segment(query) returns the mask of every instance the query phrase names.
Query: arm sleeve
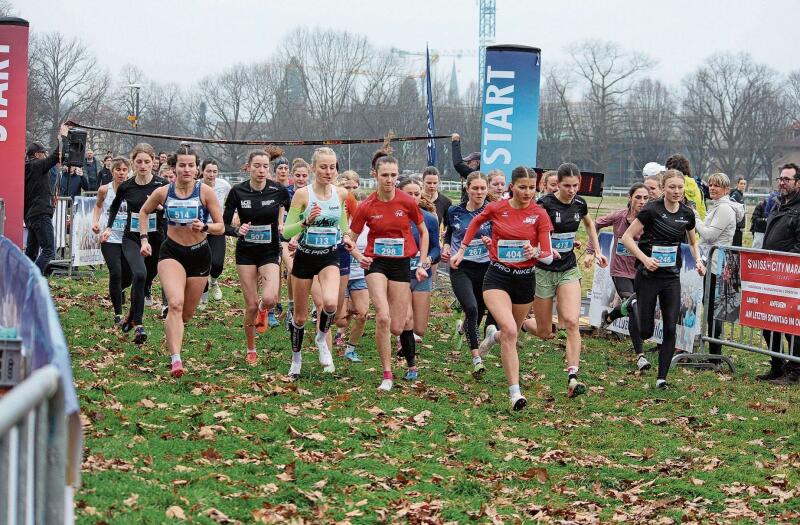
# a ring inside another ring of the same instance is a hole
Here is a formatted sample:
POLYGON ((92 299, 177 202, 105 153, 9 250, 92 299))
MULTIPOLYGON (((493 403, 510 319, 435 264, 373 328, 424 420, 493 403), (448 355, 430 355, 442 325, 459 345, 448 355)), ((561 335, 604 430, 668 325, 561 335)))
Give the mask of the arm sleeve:
POLYGON ((461 243, 462 247, 468 246, 475 236, 478 230, 482 224, 491 219, 493 212, 493 206, 486 206, 483 211, 472 219, 469 226, 466 231, 461 243))
POLYGON ((106 227, 111 228, 114 220, 121 205, 122 200, 124 196, 125 190, 123 182, 118 188, 115 194, 115 196, 110 206, 108 211, 108 215, 106 227))
POLYGON ((43 159, 39 160, 35 160, 31 162, 32 168, 34 172, 39 173, 43 175, 48 175, 49 170, 58 164, 59 158, 59 148, 57 143, 57 145, 49 156, 43 159))
POLYGON ((349 234, 348 216, 347 209, 347 205, 341 206, 341 210, 339 220, 339 227, 343 235, 345 234, 349 234))
POLYGON ((237 192, 233 191, 230 191, 225 202, 223 214, 223 222, 225 226, 225 235, 234 237, 238 237, 238 231, 232 224, 234 214, 239 205, 237 192))
POLYGON ((284 232, 283 234, 286 239, 291 238, 301 233, 303 229, 302 220, 302 211, 298 208, 292 206, 289 210, 288 216, 284 224, 284 232))
POLYGON ((451 143, 452 159, 454 167, 461 177, 464 178, 468 176, 471 170, 463 160, 461 150, 461 141, 454 141, 451 143))
POLYGON ((428 255, 431 259, 433 265, 439 262, 441 258, 441 250, 439 238, 439 226, 438 219, 434 216, 429 216, 425 215, 425 221, 429 234, 429 246, 428 255))

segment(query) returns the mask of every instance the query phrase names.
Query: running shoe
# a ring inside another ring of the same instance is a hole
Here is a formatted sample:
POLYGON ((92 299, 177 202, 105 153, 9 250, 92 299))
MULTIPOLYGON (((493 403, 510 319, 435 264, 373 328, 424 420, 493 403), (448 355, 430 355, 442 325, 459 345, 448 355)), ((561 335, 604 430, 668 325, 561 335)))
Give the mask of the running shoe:
POLYGON ((482 358, 486 357, 491 350, 495 343, 494 337, 497 332, 495 325, 490 325, 486 330, 486 336, 480 344, 479 347, 479 354, 482 358))
POLYGON ((122 322, 122 316, 120 315, 115 315, 114 317, 114 321, 113 325, 114 327, 121 326, 122 322))
POLYGON ((135 332, 134 343, 138 345, 141 345, 145 343, 147 339, 147 334, 143 326, 139 326, 135 328, 135 332))
POLYGON ((514 411, 518 411, 523 409, 527 404, 527 399, 520 393, 516 393, 511 395, 510 402, 511 406, 514 411))
POLYGON ((335 345, 339 347, 345 346, 346 344, 345 338, 343 332, 337 332, 335 339, 335 345))
POLYGON ((300 377, 302 364, 301 362, 296 362, 292 361, 288 374, 289 377, 293 379, 297 379, 300 377))
POLYGON ((282 303, 278 302, 275 306, 274 309, 275 315, 279 317, 283 312, 283 307, 282 303))
POLYGON ((637 367, 639 371, 643 371, 648 370, 652 367, 651 366, 650 362, 646 359, 644 355, 639 355, 638 359, 637 360, 637 367))
POLYGON ((134 325, 130 317, 127 317, 120 325, 120 327, 123 333, 127 333, 131 331, 134 327, 134 325))
POLYGON ((293 313, 291 309, 288 309, 285 317, 284 324, 286 331, 290 331, 290 327, 293 320, 293 313))
POLYGON ((315 342, 318 348, 319 354, 319 361, 322 366, 325 373, 331 373, 335 372, 335 367, 331 353, 326 340, 326 333, 318 332, 315 338, 315 342))
POLYGON ((311 317, 312 325, 316 326, 317 325, 318 315, 316 307, 314 307, 312 308, 311 317))
POLYGON ((416 344, 421 344, 423 339, 415 333, 414 334, 414 339, 416 344))
POLYGON ((669 384, 665 381, 661 381, 663 382, 657 382, 656 384, 656 388, 660 390, 668 390, 671 388, 669 384))
POLYGON ((208 301, 208 293, 204 292, 201 296, 200 300, 197 306, 198 310, 204 311, 206 309, 208 301))
POLYGON ((486 371, 485 365, 481 362, 474 365, 472 373, 473 378, 477 380, 479 380, 482 378, 486 371))
POLYGON ((419 375, 418 370, 413 369, 409 369, 406 373, 404 377, 405 380, 411 381, 415 381, 418 379, 419 375))
POLYGON ((267 328, 267 310, 261 308, 261 304, 259 301, 258 309, 257 318, 255 322, 255 328, 258 333, 264 333, 267 328))
POLYGON ((183 364, 182 366, 182 361, 178 360, 179 361, 172 362, 171 367, 171 373, 170 371, 171 376, 175 378, 179 378, 183 375, 184 371, 183 364))
POLYGON ((350 361, 356 363, 360 362, 362 361, 360 357, 355 350, 350 350, 345 352, 344 357, 350 361))
POLYGON ((610 318, 609 314, 611 310, 605 309, 601 312, 601 322, 600 329, 605 330, 607 330, 609 327, 613 322, 610 318))
POLYGON ((277 318, 274 312, 275 311, 269 311, 268 316, 268 324, 269 328, 273 328, 279 326, 280 322, 277 318))
POLYGON ((393 387, 393 381, 390 379, 383 379, 381 383, 378 388, 379 391, 383 391, 386 392, 390 391, 393 387))
POLYGON ((248 350, 246 354, 246 362, 251 365, 255 365, 257 362, 257 351, 255 350, 248 350))
POLYGON ((218 301, 222 299, 222 292, 220 287, 218 283, 216 281, 210 288, 211 295, 214 300, 218 301))
POLYGON ((578 381, 577 376, 569 376, 568 383, 568 390, 567 395, 569 398, 573 398, 586 392, 586 386, 582 382, 578 381))
POLYGON ((152 296, 148 294, 148 295, 145 296, 144 301, 144 305, 147 307, 152 307, 153 305, 153 301, 152 296))
POLYGON ((164 305, 161 310, 161 317, 162 319, 166 319, 168 315, 169 307, 168 305, 164 305))

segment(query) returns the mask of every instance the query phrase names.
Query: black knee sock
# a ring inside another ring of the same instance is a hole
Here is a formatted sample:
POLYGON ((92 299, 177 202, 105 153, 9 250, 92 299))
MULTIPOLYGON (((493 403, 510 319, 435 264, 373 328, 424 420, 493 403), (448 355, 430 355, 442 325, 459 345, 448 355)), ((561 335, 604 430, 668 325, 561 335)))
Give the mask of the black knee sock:
POLYGON ((415 356, 416 352, 414 334, 412 330, 404 330, 400 336, 401 349, 407 363, 408 367, 415 367, 415 356))
POLYGON ((304 335, 304 325, 298 327, 293 320, 290 324, 290 331, 292 351, 295 352, 300 352, 302 348, 303 341, 304 335))
POLYGON ((329 313, 322 307, 319 317, 319 328, 320 332, 326 333, 329 329, 335 317, 336 312, 335 308, 334 311, 329 313))

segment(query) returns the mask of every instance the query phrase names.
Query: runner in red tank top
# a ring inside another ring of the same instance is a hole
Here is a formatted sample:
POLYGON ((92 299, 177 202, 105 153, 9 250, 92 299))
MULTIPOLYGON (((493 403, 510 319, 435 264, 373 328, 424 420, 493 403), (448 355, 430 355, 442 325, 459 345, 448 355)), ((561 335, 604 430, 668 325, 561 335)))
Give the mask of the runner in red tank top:
POLYGON ((485 243, 490 241, 490 265, 485 275, 483 289, 484 301, 497 323, 498 330, 487 329, 487 337, 480 346, 481 353, 485 355, 496 340, 500 342, 502 363, 509 386, 511 405, 515 411, 526 407, 526 398, 521 394, 519 384, 519 361, 516 346, 518 330, 529 312, 534 296, 534 266, 538 261, 549 262, 553 259, 549 236, 552 226, 547 213, 533 201, 536 190, 536 176, 524 166, 513 169, 509 191, 513 196, 508 200, 491 203, 477 216, 472 220, 459 250, 451 259, 451 266, 457 268, 463 259, 465 251, 481 224, 492 220, 492 239, 484 238, 485 243))

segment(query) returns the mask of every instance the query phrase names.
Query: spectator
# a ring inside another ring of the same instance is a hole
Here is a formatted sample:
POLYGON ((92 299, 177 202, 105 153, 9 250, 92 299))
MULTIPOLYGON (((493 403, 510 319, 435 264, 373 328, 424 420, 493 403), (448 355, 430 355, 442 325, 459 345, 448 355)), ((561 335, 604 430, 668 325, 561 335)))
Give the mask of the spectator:
POLYGON ((161 168, 164 164, 160 162, 160 157, 154 157, 153 160, 152 175, 154 176, 158 176, 161 168))
POLYGON ((445 195, 439 192, 440 181, 438 168, 429 165, 423 172, 423 194, 435 207, 440 226, 447 227, 446 218, 447 212, 452 205, 452 201, 445 195))
MULTIPOLYGON (((781 195, 777 206, 769 216, 763 240, 763 249, 800 254, 800 167, 792 162, 782 166, 779 171, 778 183, 779 191, 781 195)), ((786 361, 780 358, 771 357, 771 367, 767 373, 757 376, 758 380, 765 380, 775 384, 788 385, 797 385, 800 381, 800 363, 786 361)), ((782 333, 762 329, 763 336, 771 351, 781 353, 782 347, 782 333)), ((785 333, 784 336, 793 356, 800 357, 800 337, 785 333)))
POLYGON ((691 167, 688 159, 684 155, 676 154, 672 154, 667 160, 665 165, 667 169, 675 169, 681 172, 684 176, 684 196, 686 203, 697 211, 701 219, 705 219, 706 211, 704 196, 700 188, 695 180, 692 176, 691 167))
POLYGON ((98 174, 100 174, 101 186, 105 185, 110 183, 112 179, 112 174, 111 170, 112 162, 113 157, 107 154, 103 161, 103 167, 98 174))
POLYGON ((60 181, 59 192, 60 196, 73 198, 81 195, 82 191, 91 191, 88 179, 80 167, 69 166, 63 168, 63 173, 60 181))
MULTIPOLYGON (((744 191, 746 191, 747 186, 747 182, 743 177, 739 177, 737 181, 736 188, 731 190, 729 195, 731 200, 744 206, 746 213, 746 206, 744 198, 744 191)), ((743 232, 746 225, 746 214, 737 222, 732 244, 732 246, 742 246, 743 232)))
MULTIPOLYGON (((33 260, 44 276, 50 262, 55 257, 55 239, 52 218, 54 210, 54 204, 49 185, 49 172, 59 161, 59 150, 57 146, 49 156, 44 147, 37 143, 32 143, 26 151, 24 193, 24 219, 28 233, 27 238, 26 255, 33 260)), ((60 128, 60 137, 66 137, 69 128, 63 124, 60 128)))
POLYGON ((466 187, 464 183, 469 174, 480 169, 480 152, 475 152, 471 153, 466 157, 462 159, 461 152, 461 145, 460 136, 455 132, 450 139, 452 139, 451 148, 453 165, 462 180, 461 204, 466 203, 467 200, 466 187))
POLYGON ((87 182, 87 187, 86 191, 91 191, 96 192, 101 184, 101 177, 99 173, 102 167, 96 158, 94 157, 93 150, 87 149, 82 171, 86 178, 87 182))
POLYGON ((166 165, 168 162, 168 154, 162 151, 158 155, 159 164, 162 165, 166 165))
POLYGON ((761 249, 768 219, 771 212, 774 210, 780 196, 779 191, 772 191, 766 199, 762 200, 755 208, 751 218, 751 230, 753 237, 752 248, 761 249))

